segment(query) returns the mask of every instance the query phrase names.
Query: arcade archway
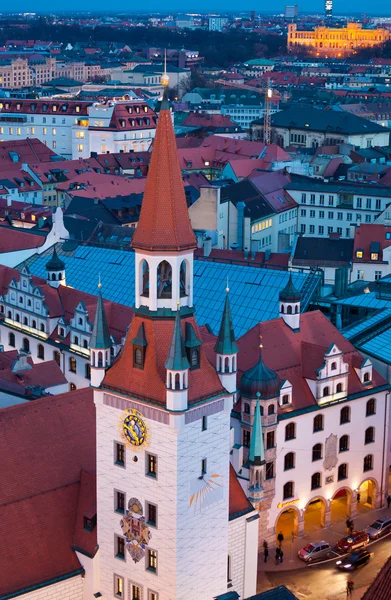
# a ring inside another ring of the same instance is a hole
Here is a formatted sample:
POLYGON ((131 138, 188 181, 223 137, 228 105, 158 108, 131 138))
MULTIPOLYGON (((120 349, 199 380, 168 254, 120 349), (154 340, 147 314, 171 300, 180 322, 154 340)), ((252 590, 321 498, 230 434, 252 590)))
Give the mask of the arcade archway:
POLYGON ((348 488, 340 488, 334 495, 331 501, 330 506, 331 516, 330 514, 331 523, 345 520, 350 517, 351 511, 352 491, 348 488))
POLYGON ((304 520, 304 535, 312 535, 315 531, 321 527, 325 527, 325 518, 327 506, 326 500, 322 497, 318 497, 313 499, 308 503, 303 512, 304 520))
POLYGON ((296 508, 287 508, 282 511, 277 519, 275 529, 276 538, 281 530, 285 539, 291 539, 292 533, 296 536, 298 536, 298 532, 299 514, 296 508))
POLYGON ((377 485, 376 481, 372 479, 365 479, 360 485, 357 492, 357 512, 361 513, 366 512, 376 507, 377 485))

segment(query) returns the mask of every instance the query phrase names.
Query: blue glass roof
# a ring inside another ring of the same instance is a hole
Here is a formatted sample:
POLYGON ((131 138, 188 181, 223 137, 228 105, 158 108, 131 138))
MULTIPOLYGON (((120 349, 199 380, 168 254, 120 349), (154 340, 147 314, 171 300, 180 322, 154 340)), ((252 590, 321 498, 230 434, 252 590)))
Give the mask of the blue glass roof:
POLYGON ((375 325, 381 323, 385 319, 391 316, 391 307, 389 308, 383 309, 378 312, 374 315, 366 318, 356 323, 354 323, 343 330, 343 334, 347 339, 351 339, 357 335, 364 332, 375 325))
POLYGON ((360 344, 360 350, 365 353, 366 352, 384 362, 391 363, 391 327, 389 329, 378 335, 367 342, 360 344))
MULTIPOLYGON (((228 278, 230 290, 230 303, 236 337, 240 337, 259 322, 278 317, 279 312, 278 293, 288 282, 289 272, 255 267, 194 260, 194 300, 198 325, 208 324, 217 335, 219 328, 226 294, 225 290, 228 278)), ((58 246, 57 251, 66 266, 66 280, 68 285, 87 293, 96 295, 99 273, 101 278, 103 298, 129 306, 134 306, 134 252, 86 246, 78 246, 74 252, 65 252, 58 246)), ((46 278, 45 266, 52 249, 40 255, 35 255, 25 262, 33 275, 46 278)), ((300 291, 308 280, 313 288, 318 280, 310 281, 311 274, 293 273, 293 283, 300 291)), ((309 287, 307 282, 306 295, 309 287)))
POLYGON ((376 292, 371 292, 369 293, 365 293, 358 295, 335 301, 334 304, 340 304, 350 306, 360 306, 364 308, 374 309, 389 308, 391 307, 391 300, 377 298, 376 292))

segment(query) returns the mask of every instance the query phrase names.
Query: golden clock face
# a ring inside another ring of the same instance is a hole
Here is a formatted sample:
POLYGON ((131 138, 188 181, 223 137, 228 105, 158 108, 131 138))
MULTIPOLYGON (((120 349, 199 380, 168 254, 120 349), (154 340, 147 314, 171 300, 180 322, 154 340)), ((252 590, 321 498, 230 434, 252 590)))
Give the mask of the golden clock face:
POLYGON ((147 443, 149 436, 149 432, 148 427, 141 414, 134 409, 129 409, 123 418, 122 423, 122 435, 124 440, 134 448, 141 447, 147 443))

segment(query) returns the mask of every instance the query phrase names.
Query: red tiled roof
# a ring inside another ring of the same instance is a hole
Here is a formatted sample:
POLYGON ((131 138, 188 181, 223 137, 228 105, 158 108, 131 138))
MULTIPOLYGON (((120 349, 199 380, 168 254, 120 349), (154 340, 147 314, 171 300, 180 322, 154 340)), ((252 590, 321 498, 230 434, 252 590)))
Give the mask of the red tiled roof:
POLYGON ((9 99, 7 98, 2 100, 3 107, 0 109, 0 113, 25 114, 48 114, 60 117, 70 115, 78 117, 88 116, 88 107, 91 106, 92 102, 69 100, 36 99, 32 100, 28 99, 9 99), (79 106, 79 111, 75 110, 79 106), (46 105, 46 110, 43 109, 46 105))
POLYGON ((195 236, 191 227, 178 158, 170 110, 160 110, 159 118, 145 189, 139 222, 132 239, 132 246, 137 249, 150 250, 176 251, 195 248, 196 244, 195 236))
POLYGON ((355 231, 354 243, 353 260, 354 263, 369 262, 374 263, 383 261, 383 250, 391 245, 391 240, 386 238, 386 234, 391 234, 391 227, 380 224, 361 224, 355 231), (378 261, 371 260, 371 253, 370 248, 372 242, 378 242, 380 246, 378 261), (363 250, 363 258, 357 258, 356 254, 358 250, 363 250))
POLYGON ((0 253, 5 253, 41 247, 46 242, 46 236, 31 233, 27 233, 25 229, 19 229, 0 225, 0 253))
POLYGON ((237 127, 237 124, 233 122, 230 116, 226 115, 219 114, 199 113, 190 113, 182 123, 184 126, 199 127, 205 128, 211 130, 221 128, 230 128, 237 127))
POLYGON ((42 142, 38 139, 32 138, 20 140, 4 141, 0 143, 0 166, 5 165, 14 166, 15 164, 9 153, 12 152, 19 154, 19 163, 34 163, 46 161, 49 161, 51 156, 56 156, 55 152, 50 149, 42 142))
MULTIPOLYGON (((102 387, 107 387, 131 395, 151 400, 159 404, 165 405, 166 399, 166 370, 164 365, 168 355, 174 323, 174 319, 144 319, 135 312, 125 343, 124 347, 118 360, 107 372, 102 387), (133 367, 133 346, 131 341, 136 335, 142 323, 144 324, 146 340, 148 344, 146 349, 144 370, 133 367)), ((189 404, 222 393, 223 389, 216 371, 209 362, 201 346, 200 359, 200 369, 189 370, 189 387, 188 394, 189 404)), ((198 327, 193 317, 182 318, 182 327, 184 336, 186 322, 190 322, 197 334, 198 327)))
POLYGON ((73 541, 73 546, 77 549, 81 550, 91 556, 94 556, 98 547, 97 544, 97 534, 96 529, 89 531, 84 528, 84 517, 93 518, 97 513, 96 480, 96 475, 82 471, 81 476, 79 491, 73 541))
POLYGON ((122 176, 92 172, 84 172, 79 175, 75 174, 67 181, 56 185, 56 189, 60 191, 65 191, 70 195, 78 196, 86 198, 95 198, 104 199, 143 193, 146 185, 146 178, 127 178, 122 176))
POLYGON ((265 252, 256 252, 253 260, 252 255, 250 252, 246 259, 243 251, 217 249, 213 249, 208 256, 204 256, 204 252, 202 248, 197 248, 195 252, 195 258, 201 260, 234 264, 245 264, 249 266, 261 266, 265 265, 269 266, 273 265, 274 268, 287 270, 289 262, 290 255, 286 253, 271 253, 267 260, 265 252))
POLYGON ((8 484, 0 487, 0 505, 15 503, 25 498, 29 498, 79 481, 81 470, 95 473, 95 407, 93 401, 93 391, 90 387, 75 391, 39 399, 14 406, 0 409, 0 454, 2 458, 0 465, 0 480, 8 484))
MULTIPOLYGON (((67 380, 58 365, 54 360, 40 363, 35 363, 30 359, 28 361, 33 368, 29 370, 14 372, 11 370, 12 364, 7 368, 3 366, 0 371, 0 389, 12 391, 18 394, 24 395, 28 387, 33 386, 40 386, 44 388, 48 388, 67 383, 67 380)), ((14 350, 11 354, 15 354, 14 360, 16 360, 16 353, 14 350)))
POLYGON ((246 496, 238 480, 234 469, 232 465, 230 465, 229 484, 229 518, 232 519, 239 517, 246 513, 255 510, 251 503, 246 496))
MULTIPOLYGON (((30 490, 26 490, 26 496, 18 501, 0 506, 0 596, 25 590, 31 587, 81 570, 82 568, 76 554, 72 549, 73 533, 79 487, 79 483, 73 483, 67 486, 45 491, 33 495, 30 490), (21 551, 24 557, 21 561, 21 551)), ((2 482, 22 479, 18 470, 7 473, 7 479, 2 478, 2 482)), ((42 465, 35 461, 31 464, 31 472, 41 475, 42 465)), ((46 439, 46 431, 39 442, 47 452, 48 446, 41 441, 46 439)), ((12 446, 14 453, 20 446, 20 442, 12 446)), ((26 462, 29 453, 20 452, 26 462)), ((58 424, 53 423, 53 430, 59 430, 58 424)), ((63 446, 61 460, 63 460, 65 446, 63 446)), ((9 457, 9 451, 2 459, 9 457)), ((46 454, 51 454, 52 449, 46 454)))
MULTIPOLYGON (((262 335, 263 347, 263 357, 266 365, 277 373, 281 380, 287 379, 293 384, 293 402, 290 410, 305 408, 311 406, 316 406, 316 401, 307 383, 305 378, 315 378, 315 370, 322 366, 324 353, 334 342, 344 355, 344 360, 351 366, 349 376, 349 394, 362 392, 368 388, 362 385, 353 367, 361 364, 364 358, 352 345, 331 323, 319 310, 301 314, 300 331, 295 332, 290 329, 281 318, 268 321, 257 325, 239 339, 238 369, 240 379, 243 372, 254 366, 257 360, 260 335, 262 335), (307 348, 311 348, 311 352, 306 352, 307 348)), ((386 382, 374 369, 373 374, 373 387, 384 386, 386 382)))
POLYGON ((364 594, 360 600, 390 600, 391 578, 391 555, 384 564, 380 571, 377 574, 374 580, 364 594))

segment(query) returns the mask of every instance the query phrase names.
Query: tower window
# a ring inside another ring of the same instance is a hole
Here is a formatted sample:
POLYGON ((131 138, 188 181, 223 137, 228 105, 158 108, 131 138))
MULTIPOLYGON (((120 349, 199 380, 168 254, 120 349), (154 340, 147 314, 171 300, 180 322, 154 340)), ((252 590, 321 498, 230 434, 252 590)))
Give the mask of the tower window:
POLYGON ((190 355, 191 360, 190 361, 191 369, 194 369, 199 368, 199 351, 197 348, 193 348, 191 351, 191 357, 190 355))
POLYGON ((115 453, 114 460, 115 464, 124 467, 125 465, 125 447, 123 444, 115 442, 115 453))
POLYGON ((205 414, 202 418, 202 431, 206 431, 207 429, 207 417, 205 414))
POLYGON ((146 508, 146 512, 148 525, 155 527, 157 527, 157 505, 153 504, 147 502, 146 508))
POLYGON ((149 549, 148 551, 147 558, 147 568, 148 570, 156 573, 157 571, 157 551, 149 549))
POLYGON ((123 598, 124 596, 124 578, 117 575, 114 575, 114 596, 118 598, 123 598))
POLYGON ((121 513, 122 515, 125 511, 125 495, 124 493, 119 491, 115 491, 115 511, 121 513))
POLYGON ((205 475, 207 472, 207 460, 208 459, 204 458, 201 463, 201 475, 205 475))
POLYGON ((146 475, 150 477, 156 478, 157 476, 157 456, 150 454, 146 454, 146 475))
POLYGON ((251 435, 250 437, 250 432, 246 430, 243 430, 243 446, 245 447, 249 447, 250 445, 250 441, 251 435))
POLYGON ((121 560, 125 560, 125 542, 124 538, 121 537, 116 535, 115 538, 115 556, 121 560))

